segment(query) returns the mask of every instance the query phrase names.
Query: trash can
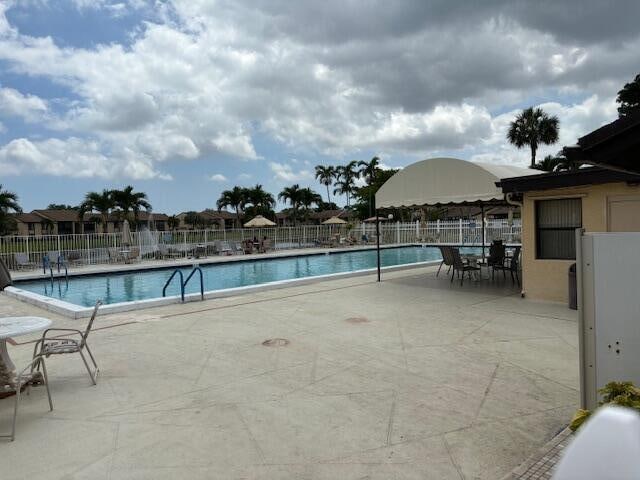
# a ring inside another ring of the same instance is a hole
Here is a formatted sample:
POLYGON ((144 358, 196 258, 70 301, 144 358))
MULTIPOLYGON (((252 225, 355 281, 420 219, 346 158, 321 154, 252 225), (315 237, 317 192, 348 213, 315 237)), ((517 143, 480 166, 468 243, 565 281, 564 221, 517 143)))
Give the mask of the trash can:
POLYGON ((568 274, 568 300, 570 309, 577 310, 577 290, 576 267, 576 263, 574 263, 569 267, 568 274))

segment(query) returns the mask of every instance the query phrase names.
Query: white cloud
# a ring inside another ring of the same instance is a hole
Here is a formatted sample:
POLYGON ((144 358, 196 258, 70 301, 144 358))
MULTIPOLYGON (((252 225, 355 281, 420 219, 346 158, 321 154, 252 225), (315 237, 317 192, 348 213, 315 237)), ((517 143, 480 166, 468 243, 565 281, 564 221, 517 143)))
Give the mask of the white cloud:
POLYGON ((55 176, 76 177, 98 177, 103 178, 126 177, 137 179, 148 179, 155 178, 167 180, 171 179, 170 175, 160 173, 155 170, 151 161, 141 158, 125 148, 110 157, 102 153, 102 146, 96 142, 84 140, 80 138, 71 137, 64 140, 58 139, 49 139, 42 141, 34 141, 24 138, 15 139, 0 148, 0 169, 8 175, 15 175, 27 173, 35 173, 55 176))
MULTIPOLYGON (((524 163, 528 153, 505 144, 504 131, 515 113, 510 110, 531 98, 556 100, 542 105, 561 119, 561 141, 553 151, 616 115, 610 97, 636 73, 640 37, 632 21, 616 9, 602 10, 597 1, 576 13, 566 4, 534 8, 522 2, 473 6, 457 1, 442 9, 431 2, 377 2, 365 8, 357 2, 327 0, 316 4, 239 1, 174 0, 170 2, 74 0, 77 9, 101 9, 115 17, 137 9, 146 21, 134 27, 127 45, 112 43, 79 48, 50 37, 24 35, 10 24, 4 12, 16 2, 0 4, 0 59, 10 72, 47 79, 73 92, 51 112, 53 102, 9 88, 0 89, 0 112, 40 122, 53 131, 52 138, 38 142, 17 138, 1 147, 3 165, 23 173, 29 169, 7 163, 7 155, 30 142, 37 151, 61 142, 64 156, 55 159, 56 170, 76 175, 158 177, 161 162, 207 159, 216 162, 234 160, 262 160, 253 140, 259 135, 282 143, 291 154, 355 156, 361 152, 384 151, 405 161, 443 152, 524 163), (98 168, 72 168, 83 164, 77 158, 96 158, 98 168), (602 29, 575 27, 572 15, 580 15, 580 25, 602 25, 602 29), (585 14, 593 7, 600 18, 585 14)), ((285 181, 312 180, 311 165, 305 161, 295 165, 273 162, 268 166, 277 179, 285 181)))
POLYGON ((311 171, 305 169, 301 170, 294 171, 290 165, 281 163, 274 162, 270 162, 269 166, 271 170, 274 174, 275 179, 284 181, 289 182, 298 182, 306 180, 309 180, 313 178, 311 171))
POLYGON ((253 177, 251 174, 245 173, 240 173, 237 177, 238 180, 244 181, 249 180, 253 177))
POLYGON ((228 182, 228 178, 221 174, 214 174, 209 177, 209 178, 211 181, 218 182, 228 182))
POLYGON ((35 121, 42 118, 46 114, 48 109, 46 101, 37 96, 28 94, 24 94, 12 88, 0 87, 0 115, 7 115, 20 117, 28 121, 35 121))

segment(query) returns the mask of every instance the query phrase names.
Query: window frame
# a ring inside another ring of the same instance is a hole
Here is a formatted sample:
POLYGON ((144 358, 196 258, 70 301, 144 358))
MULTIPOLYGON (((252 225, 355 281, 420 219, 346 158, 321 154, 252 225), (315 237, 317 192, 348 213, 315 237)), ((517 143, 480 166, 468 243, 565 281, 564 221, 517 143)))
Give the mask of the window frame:
POLYGON ((536 260, 552 260, 571 261, 576 259, 575 255, 572 257, 549 257, 541 255, 541 238, 540 231, 546 231, 565 232, 570 231, 574 233, 577 228, 582 228, 583 222, 582 214, 583 210, 583 196, 572 196, 570 197, 556 197, 536 199, 534 201, 534 217, 535 239, 535 256, 536 260), (539 227, 539 209, 541 203, 549 201, 562 201, 565 200, 579 200, 580 210, 580 225, 568 227, 539 227))

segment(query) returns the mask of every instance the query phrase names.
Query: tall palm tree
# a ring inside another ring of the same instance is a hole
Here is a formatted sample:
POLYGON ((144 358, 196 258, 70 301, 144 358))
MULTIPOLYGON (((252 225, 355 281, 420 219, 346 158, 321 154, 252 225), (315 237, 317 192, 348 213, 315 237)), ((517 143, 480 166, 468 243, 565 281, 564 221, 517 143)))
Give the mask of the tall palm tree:
POLYGON ((140 192, 134 192, 133 187, 129 185, 122 190, 113 190, 113 197, 116 207, 121 210, 124 219, 128 219, 129 212, 133 212, 134 228, 137 229, 138 219, 140 210, 143 208, 148 212, 150 212, 152 208, 150 203, 148 202, 146 193, 140 192))
POLYGON ((531 168, 534 168, 536 161, 536 153, 539 145, 544 144, 549 145, 557 142, 559 133, 559 119, 555 116, 550 116, 540 108, 535 108, 531 107, 522 111, 510 125, 507 135, 508 141, 519 149, 525 146, 529 146, 531 150, 531 168))
POLYGON ((361 167, 359 171, 359 175, 365 179, 367 185, 372 185, 375 180, 377 172, 379 169, 380 160, 378 156, 374 156, 369 162, 363 161, 359 161, 357 166, 361 167))
POLYGON ((309 213, 313 205, 320 205, 322 202, 322 197, 318 193, 307 187, 299 190, 300 206, 303 212, 304 218, 306 222, 308 219, 309 213))
POLYGON ((329 188, 333 183, 336 177, 336 168, 333 166, 317 165, 315 168, 315 177, 320 183, 326 187, 327 195, 327 202, 331 203, 330 191, 329 188))
POLYGON ((355 187, 355 181, 360 177, 360 173, 356 169, 358 162, 356 161, 351 161, 346 165, 337 167, 337 179, 335 182, 336 187, 334 190, 334 194, 341 194, 346 196, 346 201, 347 207, 349 207, 351 195, 354 191, 355 187))
MULTIPOLYGON (((359 161, 357 165, 361 167, 359 171, 360 175, 365 179, 367 186, 372 186, 376 179, 377 174, 380 169, 379 167, 380 161, 379 157, 375 156, 368 162, 364 161, 359 161)), ((374 206, 374 202, 372 196, 372 190, 374 189, 369 188, 368 201, 369 217, 373 216, 374 206)))
POLYGON ((15 229, 15 221, 9 214, 10 211, 21 214, 22 210, 18 203, 18 195, 7 190, 3 190, 1 183, 0 186, 0 234, 9 233, 15 229))
POLYGON ((101 192, 88 192, 79 207, 78 212, 78 216, 83 229, 84 227, 84 214, 88 212, 95 212, 100 213, 102 232, 106 234, 109 214, 116 205, 114 198, 113 191, 105 189, 101 192))
POLYGON ((290 204, 292 217, 294 224, 296 224, 298 215, 302 202, 302 195, 301 190, 302 190, 298 184, 295 184, 290 187, 285 187, 278 195, 278 199, 284 202, 288 202, 290 204))
POLYGON ((218 210, 229 207, 235 211, 236 217, 235 222, 238 227, 241 223, 242 210, 246 202, 247 194, 247 189, 236 186, 231 190, 224 190, 217 201, 218 210))

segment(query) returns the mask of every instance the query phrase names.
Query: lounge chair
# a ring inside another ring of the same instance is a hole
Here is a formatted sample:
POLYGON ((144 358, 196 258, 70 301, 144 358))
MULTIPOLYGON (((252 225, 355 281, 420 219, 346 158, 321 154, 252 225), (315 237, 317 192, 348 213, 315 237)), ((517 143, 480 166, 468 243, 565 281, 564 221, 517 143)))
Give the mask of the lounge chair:
POLYGON ((37 268, 37 263, 29 261, 29 256, 25 253, 15 253, 14 255, 16 267, 18 270, 27 269, 32 269, 37 268))
POLYGON ((214 247, 216 251, 219 255, 230 255, 232 254, 232 250, 227 241, 216 241, 214 245, 214 247))
POLYGON ((232 254, 237 255, 244 255, 245 253, 244 249, 241 242, 232 242, 232 254))
POLYGON ((34 347, 34 360, 39 359, 42 361, 32 363, 33 368, 39 369, 41 365, 44 367, 44 357, 47 358, 52 355, 68 354, 79 353, 94 385, 97 383, 98 366, 92 353, 87 343, 87 339, 89 335, 98 312, 99 308, 102 304, 101 300, 97 300, 91 317, 84 331, 73 329, 50 328, 44 331, 41 339, 37 341, 34 347), (78 335, 78 338, 65 338, 53 337, 47 336, 53 332, 64 332, 71 336, 78 335), (89 365, 83 351, 86 351, 94 367, 93 372, 89 365))
POLYGON ((43 262, 45 269, 49 268, 53 269, 54 267, 57 268, 57 271, 60 272, 61 267, 67 266, 66 265, 64 254, 58 251, 49 251, 43 259, 43 262))
POLYGON ((510 257, 506 257, 501 265, 495 265, 493 270, 498 270, 503 272, 503 278, 507 279, 506 278, 506 272, 509 271, 511 276, 512 282, 515 286, 516 281, 519 287, 520 285, 519 272, 519 267, 521 247, 514 247, 513 255, 510 257))
POLYGON ((158 247, 158 254, 162 260, 167 258, 171 259, 183 256, 181 254, 181 253, 171 248, 164 244, 159 244, 158 247))
POLYGON ((120 249, 115 247, 110 247, 109 249, 108 247, 109 258, 110 262, 117 263, 123 262, 126 260, 125 259, 120 252, 120 249))
POLYGON ((447 275, 450 272, 453 265, 453 257, 451 253, 452 247, 448 246, 440 246, 439 248, 441 252, 442 260, 437 271, 436 278, 439 274, 443 265, 448 265, 447 275))
POLYGON ((29 365, 17 375, 7 369, 0 356, 0 398, 5 398, 15 394, 13 418, 11 433, 7 435, 0 435, 0 438, 7 438, 11 441, 15 440, 15 435, 19 405, 23 388, 43 384, 46 388, 50 410, 53 411, 53 406, 49 386, 46 366, 44 358, 38 357, 33 358, 29 365), (42 366, 42 375, 38 372, 33 372, 33 367, 37 364, 42 366))
POLYGON ((468 264, 463 261, 460 255, 458 248, 451 248, 452 262, 453 273, 452 271, 451 284, 453 281, 455 276, 456 270, 460 278, 460 285, 463 285, 464 275, 467 271, 469 273, 469 277, 471 280, 471 273, 473 272, 480 271, 480 267, 468 264))

